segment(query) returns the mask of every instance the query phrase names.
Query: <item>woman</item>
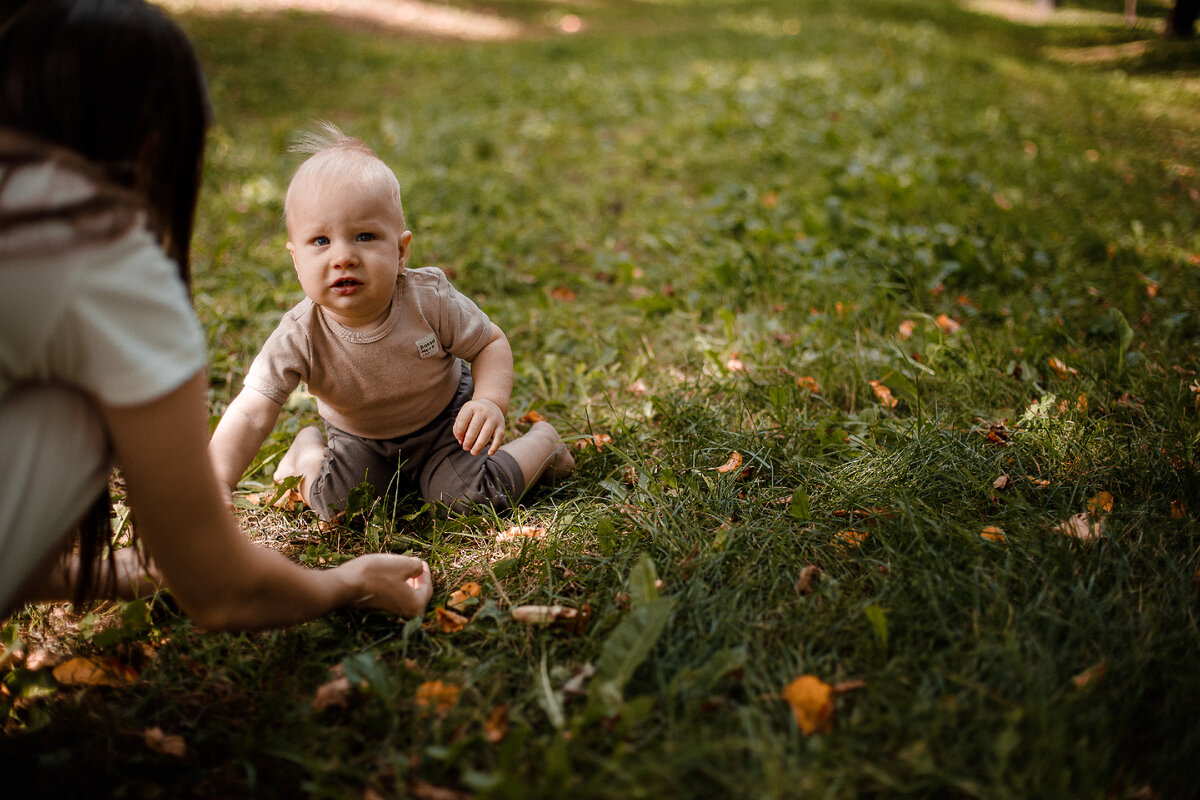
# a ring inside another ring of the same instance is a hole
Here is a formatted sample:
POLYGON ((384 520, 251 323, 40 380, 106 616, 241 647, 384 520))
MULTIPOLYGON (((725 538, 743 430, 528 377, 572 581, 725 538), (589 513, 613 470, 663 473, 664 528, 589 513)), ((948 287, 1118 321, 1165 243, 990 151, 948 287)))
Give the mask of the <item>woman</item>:
POLYGON ((433 589, 427 564, 418 559, 386 554, 362 556, 331 570, 309 570, 252 543, 239 531, 209 461, 203 335, 187 300, 188 256, 209 113, 202 71, 187 37, 164 14, 141 0, 50 0, 28 3, 0 30, 0 357, 0 473, 7 489, 0 498, 0 619, 25 602, 97 596, 133 596, 165 584, 198 625, 213 630, 271 627, 304 620, 343 606, 378 608, 408 617, 422 614, 433 589), (103 561, 96 558, 111 541, 106 484, 112 462, 121 470, 139 537, 156 568, 147 568, 130 547, 103 561))

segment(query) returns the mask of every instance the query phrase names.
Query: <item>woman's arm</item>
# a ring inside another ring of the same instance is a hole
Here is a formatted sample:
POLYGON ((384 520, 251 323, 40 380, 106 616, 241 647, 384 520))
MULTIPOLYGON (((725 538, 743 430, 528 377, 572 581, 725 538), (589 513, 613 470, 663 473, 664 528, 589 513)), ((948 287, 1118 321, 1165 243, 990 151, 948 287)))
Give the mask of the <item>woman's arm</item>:
POLYGON ((428 566, 419 559, 383 553, 361 557, 328 571, 303 568, 278 553, 253 545, 240 530, 228 506, 209 455, 204 376, 201 372, 173 392, 148 404, 128 408, 102 407, 142 541, 180 605, 200 626, 210 629, 239 629, 272 627, 314 618, 337 607, 353 606, 377 608, 408 617, 421 615, 433 591, 428 566))

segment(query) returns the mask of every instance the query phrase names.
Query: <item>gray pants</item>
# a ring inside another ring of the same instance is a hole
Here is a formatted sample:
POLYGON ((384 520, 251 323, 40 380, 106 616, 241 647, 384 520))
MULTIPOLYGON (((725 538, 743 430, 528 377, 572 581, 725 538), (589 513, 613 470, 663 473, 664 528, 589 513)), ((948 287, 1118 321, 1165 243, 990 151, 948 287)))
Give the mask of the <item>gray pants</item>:
POLYGON ((398 481, 400 490, 415 488, 423 498, 461 512, 476 504, 490 505, 500 512, 510 509, 524 491, 524 477, 515 459, 505 451, 475 456, 465 451, 453 435, 453 426, 460 409, 472 397, 474 386, 469 372, 465 367, 456 393, 450 404, 432 421, 414 433, 386 440, 368 439, 348 433, 325 421, 327 442, 322 467, 310 490, 310 504, 322 519, 329 520, 344 508, 350 492, 365 481, 373 486, 376 497, 386 496, 394 479, 398 481))

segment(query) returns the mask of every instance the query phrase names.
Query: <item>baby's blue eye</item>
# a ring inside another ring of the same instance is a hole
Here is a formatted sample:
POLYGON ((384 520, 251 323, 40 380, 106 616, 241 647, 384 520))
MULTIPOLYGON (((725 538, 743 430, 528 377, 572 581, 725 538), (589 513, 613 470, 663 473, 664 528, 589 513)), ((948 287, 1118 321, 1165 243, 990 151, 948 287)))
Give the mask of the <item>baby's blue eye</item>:
POLYGON ((358 234, 357 239, 359 241, 373 241, 378 237, 374 234, 365 232, 358 234))
POLYGON ((323 236, 318 236, 313 239, 313 244, 320 246, 329 245, 330 241, 327 237, 323 236))

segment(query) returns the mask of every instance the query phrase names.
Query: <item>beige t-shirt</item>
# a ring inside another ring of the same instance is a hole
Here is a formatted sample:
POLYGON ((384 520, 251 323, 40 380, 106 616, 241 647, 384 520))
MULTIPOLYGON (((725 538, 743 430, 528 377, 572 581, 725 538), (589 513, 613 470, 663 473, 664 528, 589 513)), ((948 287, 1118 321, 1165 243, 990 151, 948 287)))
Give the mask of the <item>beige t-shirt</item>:
POLYGON ((490 339, 491 323, 487 315, 451 285, 440 268, 426 267, 401 271, 389 315, 377 328, 365 332, 348 329, 330 318, 307 297, 287 313, 253 361, 244 384, 282 405, 302 380, 316 398, 320 416, 342 430, 365 438, 388 439, 414 432, 430 422, 453 398, 461 376, 460 358, 471 362, 490 339))

